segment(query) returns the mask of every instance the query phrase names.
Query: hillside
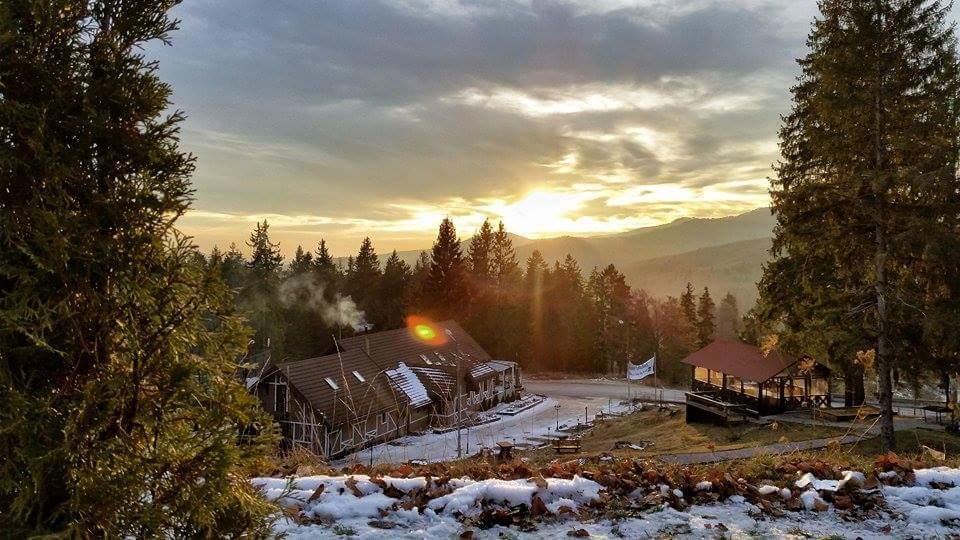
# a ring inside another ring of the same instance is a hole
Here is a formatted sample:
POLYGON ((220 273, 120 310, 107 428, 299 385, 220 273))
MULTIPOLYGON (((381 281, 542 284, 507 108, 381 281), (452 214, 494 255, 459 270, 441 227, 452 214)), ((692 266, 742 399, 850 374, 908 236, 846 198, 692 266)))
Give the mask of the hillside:
POLYGON ((762 265, 767 259, 771 241, 767 238, 760 238, 694 250, 686 253, 644 260, 621 267, 631 285, 645 290, 652 295, 658 297, 677 296, 688 281, 700 290, 707 285, 716 301, 727 291, 735 295, 744 312, 757 298, 756 282, 761 278, 762 265))
POLYGON ((774 221, 768 208, 760 208, 740 215, 720 218, 685 218, 663 225, 639 229, 614 235, 598 237, 563 237, 530 241, 517 248, 518 258, 524 260, 537 248, 548 261, 563 259, 568 252, 577 259, 585 270, 612 263, 619 267, 624 267, 641 261, 689 252, 703 248, 743 241, 771 237, 774 221))

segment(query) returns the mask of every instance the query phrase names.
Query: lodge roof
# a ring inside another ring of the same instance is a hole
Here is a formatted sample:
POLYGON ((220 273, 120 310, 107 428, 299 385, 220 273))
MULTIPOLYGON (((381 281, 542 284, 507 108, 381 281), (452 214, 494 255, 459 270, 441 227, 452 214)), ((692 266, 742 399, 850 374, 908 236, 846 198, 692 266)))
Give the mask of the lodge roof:
POLYGON ((406 328, 359 335, 339 340, 340 352, 303 360, 284 363, 277 366, 292 386, 330 421, 338 423, 403 406, 408 404, 415 408, 425 406, 416 383, 408 379, 406 369, 398 371, 401 364, 415 374, 421 387, 446 398, 456 386, 457 358, 461 358, 462 375, 474 374, 480 378, 495 375, 495 371, 485 364, 492 359, 455 321, 447 320, 436 325, 452 333, 455 339, 444 338, 444 342, 431 344, 415 339, 406 328))
POLYGON ((772 350, 766 355, 757 347, 741 342, 718 339, 682 360, 686 364, 708 369, 754 382, 763 382, 779 374, 799 361, 802 357, 792 357, 784 354, 777 350, 772 350))

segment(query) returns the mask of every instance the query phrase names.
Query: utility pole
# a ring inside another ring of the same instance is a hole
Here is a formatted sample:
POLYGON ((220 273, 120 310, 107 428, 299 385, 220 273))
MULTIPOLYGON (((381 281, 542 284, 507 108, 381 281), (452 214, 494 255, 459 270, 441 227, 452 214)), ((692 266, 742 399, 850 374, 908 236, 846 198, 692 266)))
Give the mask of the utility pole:
POLYGON ((457 444, 457 453, 458 459, 462 457, 461 423, 462 399, 461 383, 462 375, 462 352, 458 341, 450 329, 445 329, 446 334, 455 344, 457 349, 456 362, 457 369, 456 386, 456 396, 455 401, 457 444))

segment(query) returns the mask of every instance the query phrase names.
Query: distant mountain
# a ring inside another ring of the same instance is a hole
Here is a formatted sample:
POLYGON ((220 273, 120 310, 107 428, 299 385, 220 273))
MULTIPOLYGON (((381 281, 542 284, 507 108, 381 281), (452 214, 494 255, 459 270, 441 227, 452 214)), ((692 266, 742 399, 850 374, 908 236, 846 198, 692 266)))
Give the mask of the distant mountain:
MULTIPOLYGON (((728 291, 737 296, 742 311, 746 311, 757 297, 755 284, 759 279, 763 263, 767 260, 774 222, 769 208, 760 208, 740 215, 718 218, 682 218, 663 225, 648 227, 611 235, 587 237, 566 236, 542 239, 531 239, 511 234, 521 266, 534 250, 539 250, 551 266, 555 260, 563 260, 568 253, 577 259, 586 276, 593 268, 614 264, 625 274, 631 286, 645 290, 654 296, 678 295, 688 281, 699 290, 708 285, 717 301, 728 291)), ((397 252, 400 257, 412 266, 419 256, 420 250, 397 252)), ((470 238, 461 242, 466 255, 470 238)), ((382 262, 390 253, 380 253, 382 262)))
POLYGON ((568 252, 577 259, 584 270, 612 263, 619 267, 643 260, 678 254, 702 248, 746 240, 771 237, 774 221, 768 208, 760 208, 740 215, 718 218, 683 218, 664 225, 643 228, 608 236, 596 237, 563 237, 530 241, 517 248, 518 258, 525 259, 537 248, 547 261, 562 260, 568 252))
POLYGON ((761 238, 713 246, 675 255, 649 259, 625 265, 621 269, 631 285, 643 289, 654 297, 678 296, 687 283, 692 283, 699 293, 705 286, 709 287, 715 302, 719 304, 720 298, 730 291, 737 299, 742 313, 749 309, 757 298, 756 284, 761 276, 763 263, 768 260, 771 238, 761 238))

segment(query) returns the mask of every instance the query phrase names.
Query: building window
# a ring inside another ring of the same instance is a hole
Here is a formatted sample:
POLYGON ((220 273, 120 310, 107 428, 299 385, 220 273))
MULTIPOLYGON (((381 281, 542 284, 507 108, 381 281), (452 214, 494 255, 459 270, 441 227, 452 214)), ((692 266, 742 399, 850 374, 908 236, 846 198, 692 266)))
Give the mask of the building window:
POLYGON ((327 384, 334 390, 338 390, 340 388, 337 384, 333 379, 329 377, 325 377, 324 379, 327 384))
POLYGON ((358 381, 362 383, 366 382, 366 379, 357 371, 353 371, 352 373, 358 381))

